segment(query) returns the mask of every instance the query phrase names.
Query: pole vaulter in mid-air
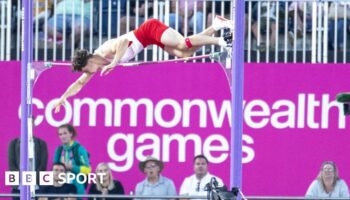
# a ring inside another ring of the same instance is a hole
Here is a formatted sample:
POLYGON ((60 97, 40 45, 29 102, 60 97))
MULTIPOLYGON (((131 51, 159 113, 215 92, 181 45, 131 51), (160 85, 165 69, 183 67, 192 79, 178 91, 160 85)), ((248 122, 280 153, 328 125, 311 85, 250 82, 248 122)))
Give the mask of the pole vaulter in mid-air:
POLYGON ((146 21, 137 29, 121 36, 117 38, 108 40, 95 50, 93 54, 86 50, 82 49, 75 52, 72 62, 73 71, 84 72, 76 81, 72 83, 60 98, 55 107, 55 112, 59 112, 66 99, 77 94, 82 88, 93 76, 98 71, 100 71, 100 75, 106 75, 118 65, 118 63, 126 63, 132 59, 145 48, 150 45, 157 45, 171 55, 183 58, 192 56, 195 51, 205 45, 218 45, 224 47, 231 45, 232 41, 232 34, 228 34, 224 37, 213 37, 212 35, 217 31, 226 28, 232 30, 234 26, 233 22, 220 16, 216 16, 213 22, 213 24, 202 32, 185 38, 179 33, 156 19, 150 19, 146 21))

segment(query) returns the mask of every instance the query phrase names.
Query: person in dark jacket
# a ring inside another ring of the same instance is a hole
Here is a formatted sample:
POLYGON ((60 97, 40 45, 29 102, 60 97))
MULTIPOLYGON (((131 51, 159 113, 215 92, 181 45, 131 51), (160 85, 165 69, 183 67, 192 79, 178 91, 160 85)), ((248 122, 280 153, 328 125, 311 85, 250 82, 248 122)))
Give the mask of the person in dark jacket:
MULTIPOLYGON (((34 169, 38 175, 40 171, 46 171, 47 167, 48 156, 48 152, 47 143, 43 140, 33 136, 34 150, 34 169)), ((19 137, 14 139, 9 143, 8 150, 8 157, 9 171, 20 171, 20 144, 21 142, 19 137)), ((20 193, 18 186, 13 186, 12 189, 12 193, 16 194, 20 193)), ((39 176, 37 176, 37 184, 39 180, 38 181, 39 176)), ((12 199, 18 199, 20 198, 16 197, 12 199)), ((38 189, 38 187, 35 188, 38 189)))
MULTIPOLYGON (((76 188, 73 184, 64 183, 60 183, 61 179, 60 180, 59 175, 62 173, 66 173, 66 169, 64 164, 60 163, 54 163, 52 167, 53 177, 53 185, 49 185, 41 187, 40 188, 38 192, 40 194, 75 194, 77 193, 76 188)), ((49 197, 51 198, 44 197, 40 197, 39 200, 60 200, 63 198, 49 197)), ((64 198, 64 200, 76 200, 76 198, 75 197, 72 197, 68 198, 64 198)))

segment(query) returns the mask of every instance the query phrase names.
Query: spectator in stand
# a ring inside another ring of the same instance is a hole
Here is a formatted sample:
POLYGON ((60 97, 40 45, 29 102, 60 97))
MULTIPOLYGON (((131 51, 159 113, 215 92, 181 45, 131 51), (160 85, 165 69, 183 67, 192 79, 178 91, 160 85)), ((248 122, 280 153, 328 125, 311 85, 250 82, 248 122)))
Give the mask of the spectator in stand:
MULTIPOLYGON (((53 185, 50 185, 41 187, 38 193, 41 194, 76 194, 76 187, 72 184, 64 183, 60 183, 59 174, 64 173, 66 173, 66 169, 64 164, 60 163, 54 163, 52 168, 53 174, 53 185)), ((59 200, 63 198, 53 198, 40 197, 39 200, 59 200)), ((74 200, 77 198, 73 198, 72 197, 68 198, 64 198, 66 200, 74 200)))
POLYGON ((346 29, 346 33, 349 33, 350 29, 350 22, 349 24, 350 16, 350 2, 344 0, 336 2, 332 2, 329 9, 329 25, 328 29, 329 43, 330 49, 333 50, 336 48, 341 51, 343 50, 345 44, 344 43, 344 29, 346 29), (337 41, 335 41, 335 36, 337 33, 337 41), (337 30, 335 30, 335 26, 337 23, 337 30), (345 14, 344 9, 345 7, 346 12, 346 16, 345 14), (346 19, 346 23, 344 26, 345 18, 346 19))
POLYGON ((194 174, 190 176, 185 178, 180 188, 180 192, 179 193, 180 195, 195 196, 205 196, 207 195, 207 191, 205 190, 205 186, 209 183, 210 183, 212 178, 214 177, 218 183, 219 186, 223 186, 223 183, 221 179, 216 176, 209 173, 208 170, 208 162, 207 158, 203 155, 198 155, 193 158, 194 169, 194 174))
POLYGON ((104 36, 108 36, 108 31, 110 25, 111 37, 117 37, 117 24, 121 21, 117 18, 119 13, 121 18, 122 17, 126 15, 126 0, 93 0, 94 2, 94 6, 93 4, 94 10, 94 23, 93 21, 94 33, 102 34, 100 35, 104 36), (102 17, 101 21, 100 20, 100 6, 102 6, 101 10, 102 12, 101 19, 102 17), (99 28, 100 26, 99 22, 101 22, 101 27, 102 31, 101 32, 99 28), (109 18, 109 14, 110 16, 110 21, 109 18))
POLYGON ((260 38, 260 44, 258 44, 257 49, 261 51, 265 51, 269 48, 273 49, 275 48, 276 38, 276 2, 269 2, 271 3, 265 2, 258 2, 258 3, 254 5, 252 13, 253 13, 253 17, 252 15, 253 20, 252 31, 255 38, 256 39, 260 38), (266 41, 263 41, 267 38, 266 37, 261 35, 268 32, 269 31, 270 36, 269 41, 269 47, 266 46, 266 41), (260 28, 258 31, 258 18, 260 18, 260 28), (269 25, 270 29, 271 30, 267 30, 267 23, 269 20, 269 25), (258 15, 258 11, 260 5, 260 11, 261 15, 259 17, 258 15))
MULTIPOLYGON (((34 151, 34 162, 35 160, 34 168, 33 170, 37 172, 37 174, 41 171, 46 171, 47 167, 48 156, 48 152, 47 143, 43 140, 34 136, 33 135, 34 151)), ((9 171, 20 171, 20 145, 21 141, 19 137, 11 141, 8 148, 8 155, 9 171)), ((16 194, 20 193, 19 187, 17 186, 13 186, 12 189, 12 193, 16 194)), ((38 190, 40 186, 36 185, 36 190, 38 190)), ((37 183, 39 183, 39 178, 37 175, 37 183)), ((33 122, 33 129, 34 127, 34 118, 32 118, 33 122)), ((13 199, 19 199, 18 197, 14 197, 13 199)))
POLYGON ((304 26, 304 13, 306 18, 305 24, 306 26, 306 32, 310 32, 312 28, 311 20, 312 6, 312 2, 293 2, 289 5, 288 12, 292 23, 289 27, 288 37, 292 45, 294 45, 294 37, 298 38, 302 37, 304 26), (306 9, 304 12, 304 4, 306 9), (295 25, 296 27, 296 33, 294 32, 295 30, 295 25))
POLYGON ((130 4, 131 12, 129 18, 129 19, 125 16, 121 17, 120 22, 120 28, 121 34, 124 34, 131 30, 136 29, 138 25, 139 26, 145 21, 146 13, 146 8, 147 10, 147 16, 148 18, 152 18, 153 14, 153 4, 151 1, 147 1, 147 5, 146 3, 145 0, 139 0, 139 7, 140 8, 136 9, 136 1, 131 1, 130 4), (138 10, 138 24, 136 24, 136 13, 138 10), (129 23, 129 25, 127 28, 127 24, 129 23))
POLYGON ((65 25, 66 34, 70 34, 70 35, 74 34, 75 42, 76 46, 80 41, 81 37, 84 37, 85 33, 87 33, 90 28, 90 17, 91 0, 61 0, 54 9, 54 14, 48 21, 47 25, 49 38, 53 39, 54 33, 54 21, 56 16, 56 28, 57 39, 58 43, 62 43, 62 40, 64 28, 65 25), (83 25, 83 35, 81 35, 81 28, 83 25), (82 4, 84 5, 83 10, 82 9, 82 4), (74 19, 74 24, 72 23, 74 19))
POLYGON ((181 33, 191 33, 195 34, 203 31, 204 27, 203 20, 204 15, 203 10, 203 1, 194 0, 194 1, 190 0, 178 0, 180 1, 171 1, 171 5, 169 17, 169 26, 173 28, 174 30, 176 27, 176 22, 178 22, 178 31, 181 33), (187 30, 185 30, 185 14, 187 11, 187 17, 186 21, 188 21, 187 26, 187 30), (176 2, 178 2, 178 15, 180 16, 176 16, 176 2), (195 1, 197 5, 196 9, 196 13, 194 10, 195 6, 195 1), (187 1, 187 9, 186 6, 186 1, 187 1))
MULTIPOLYGON (((46 13, 48 18, 52 15, 53 11, 53 0, 33 0, 32 2, 31 0, 33 7, 33 19, 34 27, 37 20, 38 20, 39 31, 41 31, 43 26, 46 13), (45 5, 47 1, 47 7, 46 9, 45 5)), ((16 33, 17 25, 17 18, 19 14, 17 13, 21 11, 21 1, 12 1, 11 8, 11 30, 16 33), (18 2, 20 3, 18 6, 18 2)))
MULTIPOLYGON (((251 2, 246 1, 245 4, 245 34, 244 34, 247 41, 248 39, 248 26, 252 26, 249 23, 249 16, 253 16, 252 15, 252 11, 254 7, 257 2, 253 2, 249 1, 251 2), (251 9, 249 13, 249 6, 251 7, 250 10, 251 9)), ((251 24, 253 24, 252 21, 253 23, 253 18, 251 17, 251 24)))
POLYGON ((53 9, 53 0, 36 0, 34 1, 33 2, 33 21, 35 24, 37 20, 38 21, 38 28, 40 32, 41 30, 45 20, 45 17, 49 18, 51 16, 53 9), (46 5, 46 1, 47 3, 47 8, 46 5))
MULTIPOLYGON (((89 191, 89 194, 112 195, 124 195, 124 189, 122 185, 119 181, 113 179, 113 176, 111 171, 107 163, 99 163, 96 168, 96 172, 97 176, 96 180, 96 184, 92 184, 89 191), (100 179, 100 175, 97 174, 103 174, 102 179, 100 179)), ((101 198, 88 198, 92 200, 99 199, 103 199, 101 198)), ((103 200, 105 200, 104 197, 103 200)), ((109 199, 111 198, 106 198, 109 199)))
MULTIPOLYGON (((87 174, 91 172, 91 169, 89 161, 89 156, 87 151, 79 142, 75 141, 77 134, 76 130, 71 124, 65 124, 58 127, 58 135, 60 139, 62 144, 56 149, 54 157, 54 163, 60 162, 64 164, 67 171, 75 174, 76 175, 80 173, 87 174)), ((76 186, 78 194, 85 194, 85 184, 81 183, 74 179, 73 184, 76 186)))
POLYGON ((326 161, 322 163, 319 174, 316 179, 312 182, 307 191, 305 196, 308 198, 314 198, 312 199, 319 198, 350 198, 348 186, 344 180, 340 179, 338 172, 338 170, 334 162, 330 161, 326 161))
POLYGON ((136 196, 137 195, 158 196, 176 196, 176 189, 174 184, 173 181, 161 175, 160 174, 164 167, 164 163, 159 160, 151 156, 147 156, 146 160, 144 161, 139 163, 139 167, 142 173, 146 174, 146 179, 143 181, 137 184, 135 191, 136 196))

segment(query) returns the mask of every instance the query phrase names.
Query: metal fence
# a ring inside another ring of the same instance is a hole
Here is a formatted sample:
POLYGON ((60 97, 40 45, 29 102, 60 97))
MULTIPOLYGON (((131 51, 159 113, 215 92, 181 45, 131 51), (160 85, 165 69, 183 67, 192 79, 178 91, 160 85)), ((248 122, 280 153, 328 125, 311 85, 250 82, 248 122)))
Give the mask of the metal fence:
MULTIPOLYGON (((229 0, 96 0, 33 0, 34 4, 33 53, 34 61, 43 61, 54 60, 70 61, 75 48, 85 48, 93 51, 106 40, 117 37, 137 27, 144 21, 150 18, 157 18, 181 33, 185 36, 198 33, 202 30, 211 25, 216 14, 232 18, 234 10, 232 8, 233 2, 229 0)), ((245 62, 273 62, 350 63, 349 53, 350 13, 350 2, 345 0, 259 0, 245 0, 246 23, 245 32, 245 62)), ((0 0, 0 60, 20 60, 21 36, 21 0, 0 0)), ((154 45, 146 49, 134 59, 137 60, 152 61, 168 59, 169 55, 154 45)), ((218 47, 211 46, 202 48, 196 55, 206 54, 210 52, 219 51, 218 47)))

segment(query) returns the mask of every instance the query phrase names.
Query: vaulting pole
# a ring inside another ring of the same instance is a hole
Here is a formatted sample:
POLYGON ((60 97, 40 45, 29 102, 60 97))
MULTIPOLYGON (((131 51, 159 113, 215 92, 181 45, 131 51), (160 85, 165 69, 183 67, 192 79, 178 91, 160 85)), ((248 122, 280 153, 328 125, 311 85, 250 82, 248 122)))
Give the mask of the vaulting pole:
POLYGON ((21 56, 22 54, 21 61, 21 135, 20 142, 20 174, 20 200, 27 200, 31 199, 30 186, 24 186, 21 184, 23 180, 22 171, 29 171, 28 152, 28 117, 31 112, 31 100, 30 93, 31 95, 30 71, 30 65, 28 64, 32 62, 32 36, 33 32, 32 23, 32 0, 22 0, 22 33, 21 56))
POLYGON ((230 172, 231 176, 230 183, 232 187, 242 188, 242 149, 243 115, 243 103, 244 69, 244 28, 245 24, 244 15, 244 0, 234 0, 232 6, 233 4, 232 12, 234 13, 233 17, 235 22, 234 29, 234 36, 232 52, 232 85, 231 89, 232 97, 232 111, 231 126, 232 124, 231 133, 231 167, 230 172))

